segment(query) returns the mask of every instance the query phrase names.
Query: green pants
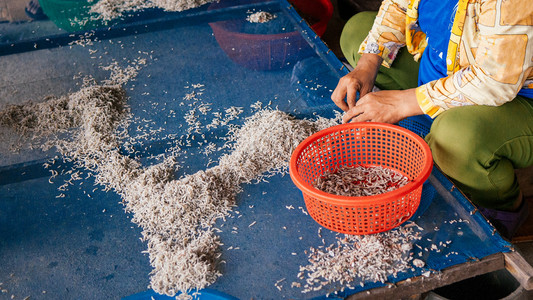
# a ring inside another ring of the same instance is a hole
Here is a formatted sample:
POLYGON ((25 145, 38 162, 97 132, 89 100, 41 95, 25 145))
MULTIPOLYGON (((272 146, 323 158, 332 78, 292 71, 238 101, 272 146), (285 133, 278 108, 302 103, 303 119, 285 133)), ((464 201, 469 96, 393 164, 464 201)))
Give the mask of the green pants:
MULTIPOLYGON (((431 149, 435 163, 475 204, 489 208, 501 210, 514 210, 520 203, 519 195, 520 191, 514 169, 527 167, 533 165, 533 99, 518 96, 512 101, 497 107, 477 105, 452 108, 440 114, 434 121, 426 139, 431 149)), ((398 55, 391 68, 380 67, 375 85, 382 89, 405 89, 417 87, 418 65, 404 47, 398 55)), ((351 18, 344 27, 340 40, 341 48, 346 58, 354 67, 360 57, 357 50, 373 24, 376 12, 362 12, 351 18)))

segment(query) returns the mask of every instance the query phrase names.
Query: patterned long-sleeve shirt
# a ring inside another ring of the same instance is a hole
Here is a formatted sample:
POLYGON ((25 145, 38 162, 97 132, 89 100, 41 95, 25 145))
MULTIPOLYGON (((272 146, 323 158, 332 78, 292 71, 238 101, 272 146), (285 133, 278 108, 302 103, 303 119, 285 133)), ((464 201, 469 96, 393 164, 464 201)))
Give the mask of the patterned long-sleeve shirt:
MULTIPOLYGON (((533 6, 530 0, 458 0, 458 7, 453 23, 446 61, 448 76, 420 86, 416 88, 416 97, 423 112, 434 118, 443 111, 453 107, 468 105, 484 105, 499 106, 514 99, 521 89, 533 89, 533 6)), ((360 53, 374 53, 383 57, 383 66, 390 67, 400 48, 406 46, 408 50, 418 61, 427 45, 425 34, 418 27, 418 5, 421 0, 384 0, 370 32, 360 48, 360 53)))

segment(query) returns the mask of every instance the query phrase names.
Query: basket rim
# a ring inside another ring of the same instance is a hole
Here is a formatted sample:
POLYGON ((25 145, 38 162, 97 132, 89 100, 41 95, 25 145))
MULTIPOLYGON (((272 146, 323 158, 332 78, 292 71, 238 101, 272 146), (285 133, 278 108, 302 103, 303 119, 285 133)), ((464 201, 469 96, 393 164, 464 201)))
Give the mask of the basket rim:
POLYGON ((289 167, 289 173, 291 178, 294 183, 303 193, 329 202, 336 205, 347 205, 354 204, 361 205, 387 203, 390 198, 394 198, 408 194, 419 187, 428 179, 433 167, 433 161, 431 151, 428 144, 418 135, 411 131, 402 127, 393 124, 374 122, 352 122, 333 126, 319 131, 302 141, 295 149, 292 154, 289 167), (330 133, 348 129, 354 129, 356 128, 380 128, 400 132, 411 138, 422 147, 423 151, 426 155, 426 163, 419 175, 403 187, 381 194, 369 196, 345 196, 330 194, 315 188, 311 185, 304 182, 297 171, 297 160, 301 152, 313 141, 330 133))

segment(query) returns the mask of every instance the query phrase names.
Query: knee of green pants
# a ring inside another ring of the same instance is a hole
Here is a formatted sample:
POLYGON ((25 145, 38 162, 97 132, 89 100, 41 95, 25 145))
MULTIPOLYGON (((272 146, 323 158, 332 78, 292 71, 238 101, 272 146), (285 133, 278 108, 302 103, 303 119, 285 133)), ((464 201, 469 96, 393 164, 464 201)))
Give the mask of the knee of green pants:
MULTIPOLYGON (((414 61, 413 57, 405 48, 400 50, 390 69, 383 66, 380 67, 376 80, 376 85, 380 88, 386 90, 402 90, 417 87, 418 83, 418 62, 414 61)), ((361 56, 358 52, 359 48, 371 29, 377 12, 362 12, 353 16, 344 26, 340 39, 340 45, 344 56, 352 66, 356 65, 361 56)))
POLYGON ((473 106, 456 108, 446 111, 436 118, 426 139, 432 151, 434 161, 447 176, 451 178, 461 191, 465 192, 474 203, 484 207, 502 210, 511 210, 517 206, 518 202, 519 188, 513 164, 506 154, 500 152, 505 143, 500 136, 496 136, 494 130, 490 129, 487 125, 492 114, 483 106, 473 106))
POLYGON ((364 40, 372 27, 375 18, 378 12, 372 12, 368 11, 366 12, 361 12, 357 14, 350 18, 343 28, 340 39, 340 46, 343 53, 345 57, 352 66, 355 66, 360 57, 358 51, 361 44, 364 40))

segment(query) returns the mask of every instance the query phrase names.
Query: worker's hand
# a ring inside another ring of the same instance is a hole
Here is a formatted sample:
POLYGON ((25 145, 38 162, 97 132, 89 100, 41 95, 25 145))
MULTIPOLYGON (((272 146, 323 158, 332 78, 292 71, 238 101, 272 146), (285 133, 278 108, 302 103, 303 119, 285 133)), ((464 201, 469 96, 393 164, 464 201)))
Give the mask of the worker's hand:
POLYGON ((396 123, 407 117, 423 114, 423 112, 418 104, 414 88, 408 90, 396 90, 390 91, 388 90, 369 93, 359 99, 356 105, 350 108, 343 116, 343 123, 352 122, 364 122, 366 121, 388 123, 396 123))
POLYGON ((355 106, 357 92, 359 92, 360 98, 372 91, 379 67, 382 61, 381 57, 375 54, 363 54, 352 72, 342 77, 339 81, 337 86, 331 96, 331 98, 336 105, 344 111, 346 111, 355 106))

